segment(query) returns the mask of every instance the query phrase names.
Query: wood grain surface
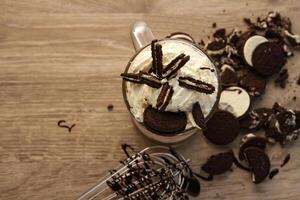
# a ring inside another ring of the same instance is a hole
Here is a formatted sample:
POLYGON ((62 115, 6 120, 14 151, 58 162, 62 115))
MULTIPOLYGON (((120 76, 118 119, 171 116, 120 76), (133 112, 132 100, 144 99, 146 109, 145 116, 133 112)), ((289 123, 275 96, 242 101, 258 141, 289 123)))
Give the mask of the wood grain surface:
MULTIPOLYGON (((217 22, 218 27, 245 29, 241 18, 264 15, 270 10, 277 10, 292 19, 294 32, 300 33, 300 0, 260 0, 244 1, 208 0, 204 1, 138 0, 115 1, 87 0, 0 0, 0 200, 36 200, 41 199, 68 200, 74 199, 91 186, 124 157, 120 147, 120 143, 129 143, 139 150, 154 143, 142 136, 133 125, 122 98, 120 74, 134 52, 129 33, 130 24, 142 19, 148 23, 157 37, 162 38, 171 32, 178 31, 188 32, 198 40, 205 38, 212 33, 212 23, 217 22), (76 124, 71 133, 57 126, 58 120, 65 120, 70 124, 76 124), (113 111, 109 112, 106 107, 110 104, 114 105, 113 111)), ((296 200, 300 198, 300 156, 300 140, 290 147, 283 149, 274 146, 271 151, 273 167, 278 166, 287 152, 291 152, 291 160, 274 179, 258 185, 251 184, 250 175, 235 168, 232 173, 220 176, 213 182, 203 182, 201 196, 197 199, 274 200, 283 199, 296 200)), ((268 84, 268 90, 262 100, 256 101, 257 105, 272 105, 276 100, 292 108, 299 108, 300 91, 294 81, 300 74, 300 54, 298 50, 287 64, 290 74, 288 89, 284 90, 275 88, 272 79, 268 84), (297 101, 291 100, 294 95, 298 97, 297 101)), ((185 156, 193 159, 192 165, 196 171, 210 154, 225 150, 207 143, 200 134, 176 147, 185 156)))

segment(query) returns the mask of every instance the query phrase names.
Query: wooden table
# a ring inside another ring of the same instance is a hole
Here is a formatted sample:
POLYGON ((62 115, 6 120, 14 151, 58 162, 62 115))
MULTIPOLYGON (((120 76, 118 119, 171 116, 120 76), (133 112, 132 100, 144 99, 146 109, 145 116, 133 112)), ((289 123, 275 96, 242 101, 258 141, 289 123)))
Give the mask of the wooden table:
MULTIPOLYGON (((124 156, 120 148, 120 143, 129 143, 139 150, 154 143, 147 140, 134 128, 122 99, 120 74, 134 52, 129 34, 129 26, 137 20, 144 20, 149 24, 158 38, 162 38, 171 32, 178 31, 188 32, 198 40, 205 38, 212 33, 212 23, 216 21, 218 26, 230 29, 234 27, 245 28, 241 18, 263 15, 270 10, 277 10, 291 18, 295 32, 300 32, 300 4, 298 0, 251 1, 247 3, 243 1, 172 1, 168 0, 142 1, 50 0, 25 0, 19 1, 1 0, 0 5, 0 175, 0 199, 28 199, 32 200, 43 199, 74 199, 93 184, 110 169, 114 167, 124 156), (57 127, 58 120, 65 120, 70 124, 76 124, 71 133, 66 129, 57 127), (106 107, 110 104, 114 105, 113 111, 109 112, 106 107)), ((272 152, 272 162, 276 168, 288 150, 293 157, 286 167, 282 168, 279 175, 272 180, 258 185, 251 184, 250 175, 234 167, 234 172, 217 177, 214 182, 202 182, 202 195, 197 199, 223 199, 252 200, 300 199, 300 172, 299 174, 300 158, 297 154, 300 150, 300 141, 288 148, 272 152)), ((290 72, 288 89, 284 90, 273 87, 273 80, 269 81, 268 90, 258 105, 272 105, 276 100, 292 108, 299 107, 300 91, 295 82, 296 77, 300 75, 300 54, 298 50, 295 57, 290 59, 287 65, 290 72), (298 101, 290 100, 297 93, 298 101)), ((224 150, 207 143, 200 134, 176 148, 185 155, 193 159, 192 165, 196 171, 209 155, 224 150)))

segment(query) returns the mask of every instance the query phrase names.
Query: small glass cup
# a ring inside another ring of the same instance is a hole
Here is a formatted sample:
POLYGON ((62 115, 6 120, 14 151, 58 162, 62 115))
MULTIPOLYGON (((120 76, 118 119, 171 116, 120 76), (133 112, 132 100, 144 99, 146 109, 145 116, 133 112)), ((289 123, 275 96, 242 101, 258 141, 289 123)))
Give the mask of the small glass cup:
MULTIPOLYGON (((151 139, 162 143, 169 144, 173 144, 181 142, 187 139, 199 131, 201 132, 201 130, 195 127, 188 128, 180 132, 177 132, 173 134, 167 134, 156 132, 158 131, 151 130, 147 127, 141 122, 137 121, 132 113, 131 113, 126 91, 126 83, 123 79, 122 85, 122 89, 124 101, 130 114, 134 124, 142 134, 151 139)), ((125 69, 124 73, 128 72, 131 63, 140 52, 151 43, 152 40, 155 39, 153 34, 151 30, 145 22, 136 22, 133 26, 131 31, 131 35, 132 41, 136 51, 136 53, 130 60, 125 69)), ((195 44, 191 42, 190 44, 199 49, 202 53, 208 57, 215 69, 215 73, 217 74, 218 80, 218 84, 217 97, 215 102, 209 114, 205 117, 205 122, 209 120, 217 108, 220 96, 221 88, 219 77, 219 72, 207 54, 195 44)), ((180 39, 172 39, 168 38, 162 40, 182 40, 180 39)))

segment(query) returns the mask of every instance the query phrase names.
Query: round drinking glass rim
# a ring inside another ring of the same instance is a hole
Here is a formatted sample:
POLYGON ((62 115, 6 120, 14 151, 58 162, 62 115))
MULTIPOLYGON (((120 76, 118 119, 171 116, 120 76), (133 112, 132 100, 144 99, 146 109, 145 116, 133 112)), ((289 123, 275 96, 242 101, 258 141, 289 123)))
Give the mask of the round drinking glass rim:
MULTIPOLYGON (((175 40, 183 41, 192 45, 198 49, 204 54, 206 55, 212 64, 213 64, 216 71, 214 72, 217 74, 218 86, 218 90, 216 100, 210 112, 205 119, 206 123, 212 116, 217 109, 219 102, 221 91, 220 73, 218 68, 217 68, 209 55, 202 49, 196 44, 183 39, 165 38, 163 39, 158 40, 158 42, 168 40, 175 40)), ((127 99, 126 90, 126 81, 122 80, 122 88, 123 98, 127 108, 132 118, 142 125, 149 131, 156 134, 161 136, 172 137, 178 135, 183 135, 190 131, 194 129, 198 129, 195 127, 191 127, 182 131, 173 133, 171 134, 163 133, 150 129, 141 122, 137 121, 134 116, 130 110, 130 106, 127 99)), ((123 73, 127 73, 130 66, 132 62, 135 58, 140 52, 151 44, 148 44, 135 53, 131 58, 128 63, 123 73)))

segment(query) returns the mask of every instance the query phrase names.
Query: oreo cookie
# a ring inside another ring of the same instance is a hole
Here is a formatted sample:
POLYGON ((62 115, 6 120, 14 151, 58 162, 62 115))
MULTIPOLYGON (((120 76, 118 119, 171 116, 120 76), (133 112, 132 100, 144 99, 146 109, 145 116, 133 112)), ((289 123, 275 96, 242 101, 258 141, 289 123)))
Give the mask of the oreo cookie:
POLYGON ((214 113, 214 114, 208 121, 206 124, 207 125, 207 129, 203 132, 204 136, 211 142, 214 144, 219 145, 225 145, 231 143, 237 136, 239 132, 239 124, 237 118, 231 113, 227 111, 219 110, 214 113))
POLYGON ((217 55, 221 55, 225 52, 226 42, 225 40, 215 40, 207 44, 206 49, 206 50, 208 54, 213 56, 217 55))
POLYGON ((248 163, 252 173, 252 181, 257 184, 260 183, 266 179, 266 177, 268 177, 270 170, 270 160, 267 154, 265 154, 265 152, 259 148, 255 147, 249 147, 244 150, 244 155, 248 163))
POLYGON ((264 151, 266 147, 267 143, 267 139, 263 137, 257 136, 251 133, 249 133, 242 138, 239 150, 239 158, 240 160, 244 160, 245 159, 244 154, 244 150, 249 147, 256 147, 264 151))
POLYGON ((237 118, 241 118, 245 116, 247 113, 250 107, 251 103, 251 99, 249 94, 243 88, 235 86, 230 86, 232 87, 225 88, 221 93, 219 103, 219 109, 226 110, 230 112, 236 116, 237 118))
POLYGON ((206 163, 202 165, 201 169, 207 173, 213 175, 217 175, 222 174, 226 172, 231 169, 233 162, 233 155, 231 151, 230 152, 220 153, 216 155, 211 156, 207 161, 206 163))
POLYGON ((144 122, 145 126, 152 130, 156 131, 160 133, 171 134, 179 132, 184 130, 186 126, 187 122, 187 118, 185 113, 183 112, 167 112, 158 110, 150 106, 145 109, 144 114, 144 122))
POLYGON ((284 50, 282 45, 280 45, 274 42, 265 42, 257 46, 253 52, 252 59, 253 67, 255 71, 264 76, 269 76, 274 74, 275 73, 279 72, 286 62, 286 58, 284 50))

